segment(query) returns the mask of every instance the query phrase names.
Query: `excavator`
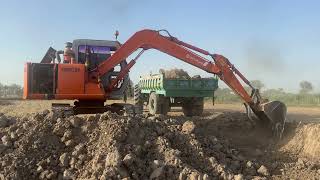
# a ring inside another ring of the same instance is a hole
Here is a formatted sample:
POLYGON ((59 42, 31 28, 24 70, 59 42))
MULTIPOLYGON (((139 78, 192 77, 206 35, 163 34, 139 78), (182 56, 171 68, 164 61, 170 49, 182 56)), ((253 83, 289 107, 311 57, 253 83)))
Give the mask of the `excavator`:
MULTIPOLYGON (((146 50, 153 49, 160 51, 217 76, 231 88, 243 101, 249 116, 253 117, 252 111, 256 119, 272 131, 275 136, 280 136, 284 128, 287 110, 286 105, 280 101, 270 101, 262 98, 258 89, 254 87, 246 77, 223 55, 215 54, 180 40, 172 35, 166 30, 152 30, 146 29, 137 32, 124 43, 122 44, 117 41, 79 39, 66 43, 65 49, 57 51, 50 47, 46 54, 40 63, 26 63, 24 71, 24 99, 42 99, 71 100, 75 101, 73 105, 60 103, 52 104, 52 108, 63 108, 73 114, 96 113, 102 113, 106 111, 119 112, 125 109, 130 109, 130 105, 122 103, 117 103, 109 105, 105 105, 106 99, 115 99, 123 96, 125 90, 129 82, 129 72, 131 67, 135 64, 138 59, 146 50), (246 92, 242 82, 251 88, 251 93, 246 92), (136 55, 128 63, 126 59, 131 55, 136 55), (62 62, 60 55, 64 55, 62 62)), ((120 34, 116 32, 116 37, 120 34)))

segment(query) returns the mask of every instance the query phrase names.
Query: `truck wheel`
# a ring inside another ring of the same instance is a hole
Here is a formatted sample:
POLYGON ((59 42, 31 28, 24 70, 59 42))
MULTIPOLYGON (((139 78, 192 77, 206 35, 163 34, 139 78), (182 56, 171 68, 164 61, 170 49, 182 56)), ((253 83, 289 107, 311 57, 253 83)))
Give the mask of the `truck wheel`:
POLYGON ((143 112, 143 98, 141 92, 141 90, 138 84, 136 86, 135 84, 134 91, 134 99, 135 113, 138 114, 142 114, 143 112))
POLYGON ((162 112, 160 111, 161 107, 160 96, 154 92, 152 92, 149 97, 149 101, 148 105, 149 113, 153 115, 158 114, 159 114, 162 112))
POLYGON ((202 98, 191 98, 193 99, 188 99, 183 102, 182 106, 183 112, 185 116, 199 116, 203 113, 204 105, 204 99, 202 98))
POLYGON ((166 115, 167 115, 167 113, 171 110, 170 105, 170 99, 166 97, 162 97, 160 96, 162 104, 161 102, 161 114, 166 115))

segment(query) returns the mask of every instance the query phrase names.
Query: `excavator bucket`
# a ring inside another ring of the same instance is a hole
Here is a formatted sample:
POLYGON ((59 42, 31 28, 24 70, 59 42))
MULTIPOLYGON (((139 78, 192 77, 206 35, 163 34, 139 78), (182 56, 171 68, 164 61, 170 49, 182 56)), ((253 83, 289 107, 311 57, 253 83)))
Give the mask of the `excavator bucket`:
POLYGON ((255 113, 262 122, 269 125, 269 126, 272 130, 273 134, 275 138, 281 138, 286 120, 287 108, 285 104, 283 102, 279 101, 273 101, 269 102, 262 104, 262 111, 255 112, 255 113))

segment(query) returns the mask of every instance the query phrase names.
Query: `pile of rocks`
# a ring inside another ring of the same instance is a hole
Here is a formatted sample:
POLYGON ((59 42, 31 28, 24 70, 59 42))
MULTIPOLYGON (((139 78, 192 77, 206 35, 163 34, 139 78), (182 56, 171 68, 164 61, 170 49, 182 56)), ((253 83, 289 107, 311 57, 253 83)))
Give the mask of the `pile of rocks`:
POLYGON ((11 179, 202 179, 206 180, 219 178, 226 179, 265 179, 271 175, 267 167, 255 161, 250 161, 243 156, 240 151, 231 146, 229 141, 221 137, 209 136, 200 136, 197 132, 197 127, 192 119, 166 117, 162 116, 150 117, 146 115, 136 116, 120 116, 109 112, 99 115, 74 116, 65 118, 47 111, 17 119, 0 115, 0 135, 2 143, 0 143, 0 177, 11 179))

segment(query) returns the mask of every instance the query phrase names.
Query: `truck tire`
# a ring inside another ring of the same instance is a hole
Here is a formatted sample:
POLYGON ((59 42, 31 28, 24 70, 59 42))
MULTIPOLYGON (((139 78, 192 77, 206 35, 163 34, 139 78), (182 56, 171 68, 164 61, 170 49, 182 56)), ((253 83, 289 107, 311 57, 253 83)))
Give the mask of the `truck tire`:
POLYGON ((134 99, 135 113, 138 114, 142 114, 143 112, 143 98, 141 92, 141 90, 138 84, 136 86, 135 84, 134 91, 134 99))
POLYGON ((166 97, 162 96, 164 95, 159 95, 154 92, 152 92, 149 97, 149 101, 148 105, 149 113, 153 115, 158 114, 167 115, 171 108, 170 107, 170 99, 166 97))
POLYGON ((170 98, 161 96, 160 97, 162 103, 161 104, 161 114, 166 115, 167 115, 167 113, 171 110, 170 103, 170 98))
POLYGON ((148 105, 149 113, 153 115, 158 114, 162 113, 161 112, 161 107, 160 96, 154 92, 152 92, 149 96, 149 100, 148 105))
POLYGON ((184 115, 189 117, 192 116, 199 116, 203 113, 204 105, 204 99, 202 98, 187 98, 189 99, 185 99, 182 105, 182 107, 184 115))

